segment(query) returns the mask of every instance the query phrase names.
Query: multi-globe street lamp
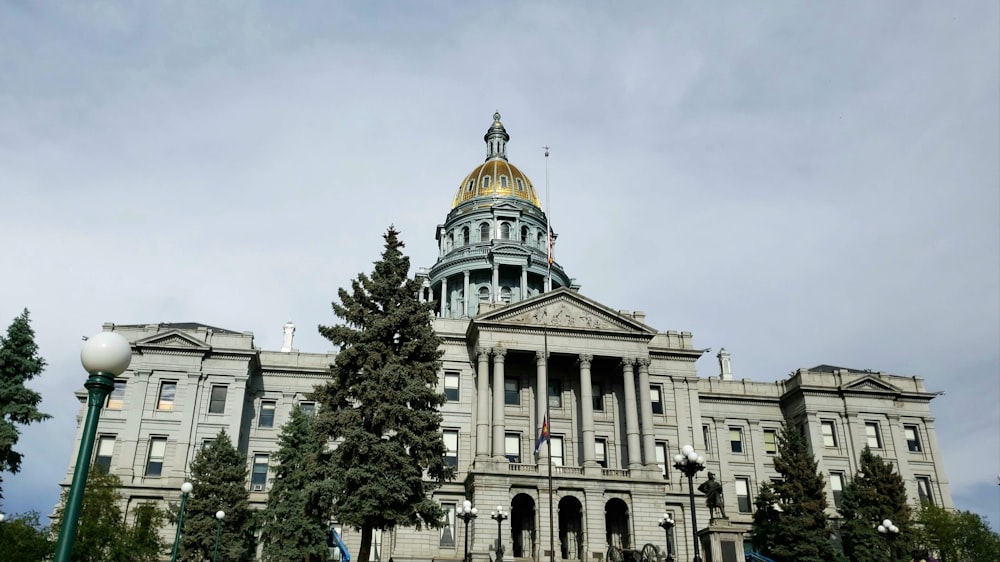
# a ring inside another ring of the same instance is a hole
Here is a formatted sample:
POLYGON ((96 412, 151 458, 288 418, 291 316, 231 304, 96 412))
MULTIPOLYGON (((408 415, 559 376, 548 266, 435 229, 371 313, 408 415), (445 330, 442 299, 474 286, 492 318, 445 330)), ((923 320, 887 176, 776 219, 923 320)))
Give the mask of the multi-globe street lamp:
POLYGON ((900 530, 891 520, 885 519, 877 528, 878 532, 883 535, 886 539, 890 555, 891 562, 896 562, 896 555, 894 545, 894 541, 900 530))
POLYGON ((674 562, 673 547, 671 532, 676 523, 669 514, 665 514, 659 519, 658 526, 664 529, 666 542, 666 555, 665 562, 674 562))
POLYGON ((689 491, 692 525, 692 533, 694 545, 694 562, 703 562, 700 553, 697 534, 696 512, 694 495, 693 480, 694 475, 705 469, 705 458, 697 453, 697 451, 690 445, 686 445, 681 449, 681 453, 674 455, 674 467, 680 471, 687 477, 689 486, 689 491))
POLYGON ((458 517, 465 522, 465 533, 464 562, 470 562, 469 545, 469 522, 477 518, 478 513, 478 509, 472 506, 471 502, 469 500, 465 500, 458 511, 458 517))
POLYGON ((218 554, 219 542, 220 537, 221 533, 221 527, 222 521, 225 516, 225 512, 221 510, 216 512, 215 517, 217 520, 217 530, 215 540, 215 544, 213 552, 213 562, 216 562, 218 554))
POLYGON ((81 363, 90 376, 84 385, 88 392, 88 407, 71 485, 68 494, 54 560, 56 562, 69 562, 76 533, 99 420, 102 408, 108 395, 114 388, 114 379, 128 368, 131 358, 131 345, 122 335, 115 332, 103 332, 87 339, 81 351, 81 363))
POLYGON ((171 556, 171 562, 176 562, 178 553, 179 545, 182 533, 182 529, 185 512, 186 504, 189 495, 193 489, 193 485, 189 482, 184 482, 181 487, 182 494, 177 526, 174 543, 171 556))
POLYGON ((496 510, 491 513, 490 517, 497 522, 498 528, 497 543, 495 551, 495 557, 494 562, 502 562, 504 550, 502 544, 502 522, 510 517, 508 514, 504 512, 502 506, 497 506, 496 510))

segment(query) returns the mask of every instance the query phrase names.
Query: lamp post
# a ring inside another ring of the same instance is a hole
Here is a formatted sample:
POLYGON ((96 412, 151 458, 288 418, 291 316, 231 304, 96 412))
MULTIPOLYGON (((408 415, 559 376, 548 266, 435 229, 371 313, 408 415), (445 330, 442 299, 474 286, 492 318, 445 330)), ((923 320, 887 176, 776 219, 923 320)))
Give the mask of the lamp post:
POLYGON ((469 500, 465 500, 459 510, 458 516, 465 522, 465 533, 464 562, 470 562, 469 545, 469 522, 477 518, 478 509, 472 506, 471 502, 469 500))
POLYGON ((891 562, 896 562, 896 555, 894 547, 894 541, 899 532, 899 528, 893 524, 891 520, 886 519, 877 527, 877 531, 885 537, 889 550, 891 562))
POLYGON ((658 526, 664 529, 666 541, 666 557, 665 562, 674 562, 673 549, 673 545, 671 535, 671 531, 675 525, 675 522, 669 514, 665 514, 659 519, 658 526))
POLYGON ((490 514, 491 519, 497 521, 498 529, 498 533, 497 544, 495 552, 496 556, 494 562, 502 562, 504 550, 502 544, 502 522, 510 517, 504 512, 502 506, 497 506, 496 510, 490 514))
POLYGON ((216 562, 218 554, 219 542, 221 531, 221 527, 222 521, 225 516, 225 512, 221 510, 216 512, 215 516, 217 520, 217 529, 213 554, 213 562, 216 562))
POLYGON ((688 479, 692 526, 692 531, 694 546, 694 562, 703 562, 700 553, 697 535, 696 513, 693 484, 693 478, 695 474, 705 469, 705 458, 697 453, 697 451, 690 445, 686 445, 681 449, 681 453, 673 456, 674 467, 683 473, 688 479))
POLYGON ((56 562, 69 562, 77 528, 101 410, 108 395, 114 388, 114 378, 126 370, 131 360, 131 345, 122 335, 115 332, 103 332, 87 339, 81 351, 81 363, 90 376, 84 385, 88 392, 88 407, 71 485, 68 494, 54 560, 56 562))
POLYGON ((182 483, 181 490, 182 494, 175 539, 171 556, 171 562, 176 562, 181 536, 186 504, 188 496, 193 489, 193 485, 189 482, 182 483))

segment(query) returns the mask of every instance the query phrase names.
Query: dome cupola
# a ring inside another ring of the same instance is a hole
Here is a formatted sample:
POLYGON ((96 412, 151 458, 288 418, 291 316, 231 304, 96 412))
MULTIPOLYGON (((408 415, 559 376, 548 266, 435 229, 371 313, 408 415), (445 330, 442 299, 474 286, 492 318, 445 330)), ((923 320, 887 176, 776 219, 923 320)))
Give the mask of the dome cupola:
POLYGON ((487 147, 487 160, 475 168, 462 180, 453 202, 453 208, 478 197, 511 198, 525 201, 540 209, 540 201, 529 178, 515 166, 508 161, 506 153, 506 145, 510 138, 500 120, 500 114, 495 112, 493 122, 484 137, 487 147))

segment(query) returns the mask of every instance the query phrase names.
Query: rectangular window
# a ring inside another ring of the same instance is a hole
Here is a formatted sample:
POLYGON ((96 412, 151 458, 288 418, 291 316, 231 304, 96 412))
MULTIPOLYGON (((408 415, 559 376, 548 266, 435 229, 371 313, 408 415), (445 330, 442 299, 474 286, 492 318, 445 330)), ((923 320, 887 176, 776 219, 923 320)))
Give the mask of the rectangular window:
POLYGON ((600 384, 591 384, 592 391, 593 411, 604 411, 604 401, 603 390, 600 384))
POLYGON ((517 433, 507 433, 505 436, 505 455, 510 463, 521 463, 521 454, 520 450, 521 442, 521 436, 517 433))
POLYGON ((777 432, 774 430, 764 430, 764 450, 766 454, 772 455, 777 453, 777 432))
POLYGON ((564 466, 563 439, 561 436, 550 436, 550 442, 549 446, 550 450, 551 460, 554 466, 564 466))
POLYGON ((456 467, 458 466, 458 438, 459 432, 456 430, 444 430, 443 434, 445 449, 446 447, 445 457, 445 461, 449 466, 456 467))
POLYGON ((520 405, 520 395, 519 380, 513 377, 507 378, 505 376, 504 383, 504 401, 505 405, 520 405))
POLYGON ((662 415, 664 410, 663 409, 662 394, 661 387, 657 386, 650 386, 650 392, 652 411, 653 414, 658 414, 662 415))
POLYGON ((930 478, 925 476, 918 476, 916 477, 918 492, 918 497, 921 505, 935 505, 932 492, 930 478))
POLYGON ((209 414, 224 414, 225 409, 228 387, 223 385, 213 385, 211 388, 209 407, 209 414))
POLYGON ((607 457, 607 440, 604 438, 597 438, 595 441, 595 446, 596 462, 603 468, 608 468, 607 457))
POLYGON ((257 492, 261 492, 265 490, 267 479, 269 456, 266 454, 254 454, 251 475, 251 491, 257 492))
POLYGON ((866 422, 865 425, 867 444, 869 448, 876 449, 882 449, 882 443, 879 425, 877 422, 866 422))
POLYGON ((100 436, 97 445, 97 451, 94 462, 94 466, 97 467, 105 473, 109 473, 115 444, 115 436, 100 436))
POLYGON ((668 446, 666 442, 655 442, 655 455, 657 463, 661 469, 661 474, 664 479, 669 479, 669 476, 667 460, 668 456, 667 454, 668 446))
POLYGON ((162 381, 160 386, 157 404, 157 410, 163 410, 170 411, 174 409, 174 405, 176 392, 177 383, 174 381, 162 381))
POLYGON ((743 454, 744 450, 742 436, 742 430, 739 428, 729 428, 729 436, 731 447, 731 453, 743 454))
POLYGON ((709 425, 703 425, 702 429, 703 433, 703 438, 705 449, 707 453, 712 453, 712 444, 711 433, 709 425))
POLYGON ((824 447, 837 447, 837 442, 835 430, 835 426, 833 421, 821 421, 822 438, 824 447))
POLYGON ((550 380, 548 384, 549 392, 549 403, 550 407, 558 408, 562 408, 562 387, 561 380, 550 380))
POLYGON ((444 377, 444 387, 446 399, 448 401, 459 401, 459 373, 455 372, 445 372, 444 377))
POLYGON ((261 404, 258 422, 258 427, 263 428, 273 428, 276 405, 276 401, 272 401, 261 401, 261 404))
POLYGON ((313 416, 315 412, 315 402, 300 402, 298 406, 300 410, 304 413, 309 416, 313 416))
POLYGON ((441 506, 444 513, 444 523, 440 531, 440 539, 439 546, 444 547, 455 547, 455 530, 456 509, 457 505, 454 503, 442 503, 441 506))
POLYGON ((163 466, 163 462, 165 455, 166 437, 151 437, 149 441, 149 445, 146 468, 144 476, 157 477, 161 475, 163 466))
POLYGON ((909 452, 922 452, 922 448, 920 440, 917 426, 907 425, 909 426, 904 426, 904 431, 908 449, 909 452))
POLYGON ((737 477, 735 480, 735 486, 738 508, 739 513, 751 513, 750 481, 749 478, 743 477, 737 477))
POLYGON ((106 408, 110 410, 122 410, 124 403, 124 398, 126 386, 126 380, 114 380, 114 388, 108 397, 107 401, 106 408))
POLYGON ((831 489, 835 506, 839 508, 841 506, 842 494, 845 482, 844 481, 844 474, 839 472, 830 472, 830 479, 831 489))

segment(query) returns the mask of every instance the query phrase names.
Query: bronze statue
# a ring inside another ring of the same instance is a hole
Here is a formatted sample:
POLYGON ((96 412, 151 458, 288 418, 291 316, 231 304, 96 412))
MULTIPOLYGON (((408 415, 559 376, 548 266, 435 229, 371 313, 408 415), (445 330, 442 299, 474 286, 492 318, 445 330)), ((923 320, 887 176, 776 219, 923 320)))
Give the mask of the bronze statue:
POLYGON ((719 518, 727 518, 724 509, 723 488, 722 484, 716 480, 714 472, 709 472, 707 481, 703 482, 698 488, 699 491, 706 495, 706 505, 710 511, 710 517, 715 520, 715 511, 718 510, 720 514, 719 518))

